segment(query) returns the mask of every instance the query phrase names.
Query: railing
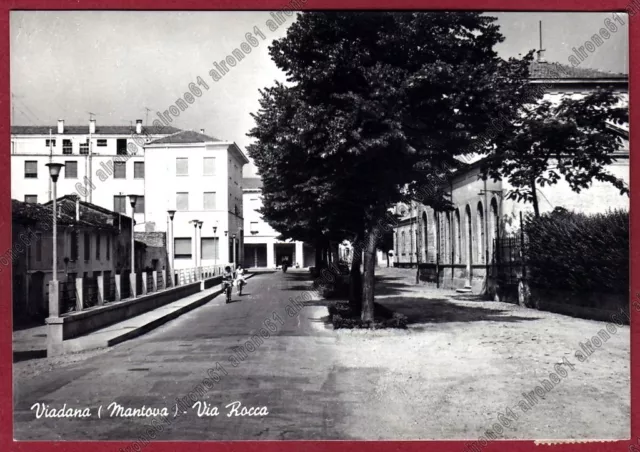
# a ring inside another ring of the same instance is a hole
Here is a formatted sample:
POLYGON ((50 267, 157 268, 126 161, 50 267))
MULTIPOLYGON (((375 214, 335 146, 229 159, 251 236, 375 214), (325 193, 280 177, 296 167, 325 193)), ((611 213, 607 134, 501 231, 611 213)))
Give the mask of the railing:
MULTIPOLYGON (((129 272, 107 277, 105 280, 102 276, 71 279, 59 282, 60 313, 62 314, 91 308, 102 304, 109 303, 119 300, 125 300, 133 297, 129 272)), ((220 265, 176 270, 173 279, 171 273, 155 272, 140 272, 135 275, 136 281, 136 296, 143 295, 143 282, 146 283, 146 294, 160 292, 174 287, 189 284, 222 275, 225 266, 220 265), (178 281, 177 285, 171 284, 174 280, 178 281)))

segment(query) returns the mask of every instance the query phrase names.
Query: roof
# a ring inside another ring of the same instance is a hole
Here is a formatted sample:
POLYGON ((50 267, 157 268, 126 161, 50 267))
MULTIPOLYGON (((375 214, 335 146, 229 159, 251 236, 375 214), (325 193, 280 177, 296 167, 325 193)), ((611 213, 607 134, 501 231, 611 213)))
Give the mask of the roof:
POLYGON ((592 79, 618 79, 621 81, 628 80, 628 74, 616 73, 600 71, 595 69, 575 67, 559 63, 551 62, 543 62, 533 61, 529 67, 530 77, 532 79, 559 80, 592 79))
POLYGON ((252 177, 248 178, 243 178, 242 183, 243 190, 258 190, 262 188, 262 179, 258 177, 252 177))
MULTIPOLYGON (((58 201, 58 211, 57 222, 61 225, 72 225, 96 229, 118 229, 117 222, 114 221, 115 214, 108 215, 103 212, 92 209, 93 204, 81 202, 80 211, 80 221, 75 221, 75 202, 71 199, 66 199, 60 198, 58 201)), ((46 204, 28 203, 12 199, 12 221, 19 223, 44 224, 50 224, 52 220, 52 206, 50 202, 46 204)))
MULTIPOLYGON (((130 221, 129 217, 91 203, 79 200, 80 214, 80 221, 78 224, 95 228, 119 228, 119 218, 123 217, 130 221)), ((58 209, 70 217, 71 223, 75 223, 76 200, 78 196, 73 194, 69 194, 57 199, 58 209)), ((41 205, 49 210, 49 215, 51 215, 52 200, 41 205)))
POLYGON ((198 143, 219 142, 223 142, 220 139, 203 134, 193 131, 178 131, 178 132, 159 139, 153 141, 148 144, 185 144, 198 143))
MULTIPOLYGON (((11 126, 11 133, 15 135, 47 135, 51 132, 54 135, 59 135, 57 132, 57 125, 52 126, 11 126)), ((96 125, 96 131, 92 135, 132 135, 135 131, 135 127, 129 126, 102 126, 96 125)), ((180 129, 169 126, 151 126, 147 127, 143 127, 143 134, 155 135, 172 134, 180 131, 180 129)), ((76 125, 65 125, 63 135, 89 135, 89 125, 80 126, 76 125)))
POLYGON ((165 232, 134 232, 135 240, 145 244, 146 246, 151 247, 165 247, 165 232))

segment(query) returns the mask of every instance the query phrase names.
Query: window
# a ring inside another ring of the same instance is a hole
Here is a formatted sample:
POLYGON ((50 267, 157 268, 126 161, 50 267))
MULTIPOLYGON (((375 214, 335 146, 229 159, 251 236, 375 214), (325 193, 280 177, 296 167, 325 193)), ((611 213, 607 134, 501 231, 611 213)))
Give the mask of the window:
POLYGON ((216 208, 216 192, 206 192, 202 195, 204 195, 203 200, 203 209, 206 210, 215 210, 216 208))
POLYGON ((55 147, 56 145, 56 140, 54 139, 46 139, 46 146, 47 148, 51 147, 55 147))
POLYGON ((85 262, 90 260, 90 256, 91 246, 90 239, 91 237, 89 232, 85 232, 84 235, 84 258, 85 262))
POLYGON ((134 162, 134 178, 137 179, 143 179, 145 175, 144 166, 144 162, 134 162))
POLYGON ((43 261, 42 260, 42 233, 36 233, 35 236, 35 258, 37 262, 43 261))
POLYGON ((77 177, 77 161, 65 161, 64 173, 66 179, 76 179, 77 177))
POLYGON ((179 176, 187 176, 188 174, 188 158, 176 158, 176 175, 179 176))
POLYGON ((67 154, 69 155, 73 153, 72 150, 72 141, 69 139, 63 139, 63 154, 67 154))
POLYGON ((100 260, 101 242, 101 237, 100 233, 97 233, 96 238, 96 260, 100 260))
POLYGON ((79 153, 82 155, 88 155, 89 153, 89 140, 87 137, 86 142, 82 143, 80 143, 79 148, 79 153))
POLYGON ((192 255, 191 242, 191 238, 175 238, 174 241, 175 259, 191 259, 192 255))
POLYGON ((186 192, 178 192, 180 193, 176 193, 176 210, 181 211, 185 211, 189 210, 189 194, 186 192))
POLYGON ((25 178, 36 178, 38 177, 37 170, 37 161, 25 161, 25 178))
POLYGON ((114 178, 125 179, 126 177, 126 162, 114 162, 114 178))
POLYGON ((78 245, 79 247, 78 238, 78 234, 80 234, 76 231, 72 231, 71 235, 71 239, 70 260, 73 261, 77 261, 78 259, 79 252, 78 245))
POLYGON ((213 157, 204 157, 203 162, 203 175, 207 176, 211 176, 215 175, 215 158, 213 157))
POLYGON ((111 237, 112 236, 108 235, 106 237, 106 260, 108 261, 110 260, 111 250, 111 237))
POLYGON ((251 222, 250 225, 250 231, 252 234, 257 233, 258 233, 258 222, 251 222))
POLYGON ((117 155, 127 155, 127 139, 117 139, 117 144, 116 142, 117 148, 117 155))
POLYGON ((25 195, 25 197, 24 198, 26 203, 33 203, 33 204, 37 203, 37 195, 25 195))
POLYGON ((114 212, 125 214, 126 212, 126 196, 122 195, 115 195, 114 198, 114 212))
POLYGON ((97 142, 97 147, 107 147, 107 140, 105 139, 98 139, 97 142))
POLYGON ((478 202, 477 209, 477 213, 476 217, 477 223, 476 231, 477 235, 476 239, 477 245, 477 255, 479 263, 485 263, 485 251, 484 247, 485 241, 485 235, 484 212, 482 202, 478 202))
POLYGON ((144 196, 138 196, 136 202, 134 210, 134 213, 144 213, 145 211, 145 200, 144 196))
POLYGON ((216 238, 201 238, 202 259, 211 259, 209 260, 219 259, 219 240, 216 236, 216 238))
POLYGON ((402 240, 402 254, 405 255, 406 253, 406 238, 404 230, 401 234, 402 240))

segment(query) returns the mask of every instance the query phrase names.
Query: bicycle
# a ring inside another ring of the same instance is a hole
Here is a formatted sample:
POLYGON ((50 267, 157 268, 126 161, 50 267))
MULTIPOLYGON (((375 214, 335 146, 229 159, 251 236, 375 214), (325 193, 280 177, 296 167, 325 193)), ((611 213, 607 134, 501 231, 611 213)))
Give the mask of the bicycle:
POLYGON ((224 289, 226 296, 226 304, 231 303, 232 288, 232 284, 228 282, 225 281, 223 284, 224 284, 224 289))

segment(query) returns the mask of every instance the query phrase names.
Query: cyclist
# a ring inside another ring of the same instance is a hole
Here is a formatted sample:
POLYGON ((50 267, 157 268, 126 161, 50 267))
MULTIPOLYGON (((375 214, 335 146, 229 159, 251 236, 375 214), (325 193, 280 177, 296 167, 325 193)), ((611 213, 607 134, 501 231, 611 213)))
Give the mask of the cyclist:
POLYGON ((237 291, 238 295, 241 295, 243 286, 246 285, 245 272, 242 266, 238 264, 238 267, 236 271, 236 279, 237 291))
POLYGON ((231 294, 234 277, 230 266, 226 266, 224 270, 225 270, 222 276, 222 285, 224 290, 226 294, 226 303, 229 303, 231 300, 231 294))

